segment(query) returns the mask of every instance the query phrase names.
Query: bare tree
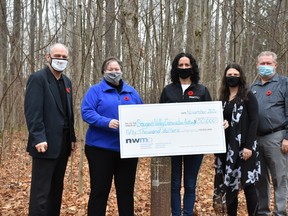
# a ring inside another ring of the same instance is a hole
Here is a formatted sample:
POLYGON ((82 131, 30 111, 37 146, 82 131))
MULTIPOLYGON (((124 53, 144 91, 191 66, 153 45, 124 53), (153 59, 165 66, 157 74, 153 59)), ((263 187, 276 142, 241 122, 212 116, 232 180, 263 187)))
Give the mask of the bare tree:
MULTIPOLYGON (((21 29, 21 0, 15 0, 13 6, 14 11, 13 16, 13 20, 12 35, 10 39, 11 41, 11 47, 9 57, 10 55, 9 67, 6 74, 4 76, 4 81, 6 84, 6 89, 4 90, 5 94, 5 98, 3 102, 6 106, 4 109, 4 129, 7 128, 9 132, 9 136, 12 138, 11 141, 13 140, 14 130, 15 129, 14 124, 16 121, 17 112, 16 111, 16 102, 20 94, 19 87, 20 87, 19 83, 19 79, 21 62, 20 58, 21 46, 21 39, 20 35, 21 29)), ((5 147, 5 140, 3 132, 2 143, 2 150, 4 147, 10 149, 12 142, 8 143, 5 147)))
POLYGON ((122 57, 125 67, 126 73, 125 71, 125 76, 131 85, 137 88, 141 84, 137 81, 138 75, 138 71, 140 67, 140 63, 141 59, 140 55, 141 49, 138 30, 138 4, 137 0, 122 0, 120 5, 121 11, 121 25, 120 27, 122 31, 122 57))
POLYGON ((9 35, 8 29, 6 24, 7 20, 6 0, 1 0, 0 11, 0 29, 1 27, 0 36, 1 40, 0 41, 0 126, 1 130, 0 134, 1 138, 0 153, 0 163, 1 165, 2 157, 2 153, 4 148, 4 144, 5 134, 4 136, 5 130, 5 120, 4 115, 5 117, 5 112, 4 101, 7 101, 5 92, 7 88, 7 84, 4 79, 5 75, 7 72, 7 67, 8 54, 7 56, 8 50, 8 33, 9 35))
MULTIPOLYGON (((94 83, 98 82, 102 77, 101 70, 102 61, 103 62, 106 55, 104 49, 105 45, 103 43, 105 34, 104 33, 104 24, 105 26, 104 17, 104 1, 102 0, 98 0, 97 3, 96 8, 96 12, 97 16, 93 17, 94 19, 91 24, 93 27, 94 34, 93 35, 93 42, 94 46, 93 53, 94 53, 93 58, 93 69, 95 69, 94 73, 90 74, 92 75, 93 84, 94 83)), ((118 42, 120 45, 120 37, 117 37, 119 42, 118 42)), ((90 13, 93 14, 93 13, 94 12, 90 13)))
POLYGON ((35 7, 34 0, 31 0, 30 11, 31 9, 30 22, 30 57, 31 61, 30 66, 30 71, 34 71, 35 69, 34 52, 35 54, 35 39, 36 41, 35 34, 36 24, 35 13, 35 7))
MULTIPOLYGON (((277 72, 287 75, 288 71, 288 21, 288 0, 265 0, 261 1, 253 0, 215 0, 207 1, 197 0, 193 1, 181 0, 107 0, 87 1, 83 0, 51 1, 31 0, 27 1, 13 0, 0 0, 0 117, 1 138, 0 153, 0 163, 5 151, 9 151, 9 143, 7 137, 12 143, 14 131, 23 127, 24 123, 23 104, 24 84, 29 74, 43 66, 45 59, 43 58, 46 47, 55 42, 63 42, 70 48, 71 56, 67 72, 73 81, 75 118, 79 140, 83 144, 85 127, 82 121, 80 113, 80 106, 83 95, 90 85, 99 82, 102 78, 101 65, 105 57, 114 55, 123 60, 125 71, 125 80, 139 91, 145 103, 158 103, 160 95, 165 85, 170 82, 169 71, 171 67, 171 62, 176 54, 184 50, 193 54, 199 64, 202 83, 207 86, 214 99, 217 99, 217 94, 221 77, 226 64, 233 61, 240 63, 244 68, 250 84, 257 76, 255 65, 257 55, 264 50, 272 50, 278 54, 278 65, 277 72)), ((153 208, 157 202, 169 204, 169 193, 170 163, 168 158, 152 158, 152 195, 153 208), (155 178, 166 183, 157 186, 155 178)), ((82 153, 78 177, 82 176, 83 155, 82 153)), ((170 206, 164 206, 165 212, 170 206)))
POLYGON ((110 56, 114 56, 116 55, 115 38, 115 21, 116 17, 115 8, 115 0, 107 0, 106 3, 106 7, 105 26, 105 49, 106 57, 110 56))

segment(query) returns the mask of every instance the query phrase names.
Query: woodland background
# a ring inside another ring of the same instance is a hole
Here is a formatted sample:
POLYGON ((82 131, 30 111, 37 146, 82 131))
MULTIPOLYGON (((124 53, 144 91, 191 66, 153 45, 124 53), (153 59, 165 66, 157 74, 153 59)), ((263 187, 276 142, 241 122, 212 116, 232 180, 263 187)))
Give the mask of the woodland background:
MULTIPOLYGON (((92 84, 99 82, 102 78, 100 68, 103 61, 106 57, 113 56, 119 57, 124 63, 124 80, 138 90, 145 103, 157 103, 163 87, 170 82, 169 77, 171 62, 177 53, 184 51, 192 53, 195 57, 200 67, 201 83, 207 86, 216 101, 221 76, 227 63, 234 62, 240 63, 244 68, 249 84, 257 78, 256 65, 256 57, 261 51, 268 50, 274 51, 278 56, 278 72, 283 75, 288 75, 288 0, 125 0, 0 0, 0 165, 2 178, 7 170, 7 164, 19 154, 26 154, 25 149, 27 134, 23 109, 23 101, 25 93, 25 84, 29 75, 42 67, 45 63, 44 54, 51 43, 58 42, 66 44, 70 50, 69 66, 65 73, 70 77, 73 83, 75 120, 79 144, 77 162, 77 171, 74 177, 80 180, 76 190, 82 193, 87 173, 83 171, 86 163, 83 153, 83 145, 86 127, 80 116, 80 108, 83 95, 92 84)), ((9 175, 6 180, 2 180, 0 188, 5 186, 10 179, 9 175)), ((12 168, 20 174, 20 168, 12 168)), ((25 158, 28 168, 30 159, 25 158)), ((17 163, 23 165, 20 159, 17 163)))

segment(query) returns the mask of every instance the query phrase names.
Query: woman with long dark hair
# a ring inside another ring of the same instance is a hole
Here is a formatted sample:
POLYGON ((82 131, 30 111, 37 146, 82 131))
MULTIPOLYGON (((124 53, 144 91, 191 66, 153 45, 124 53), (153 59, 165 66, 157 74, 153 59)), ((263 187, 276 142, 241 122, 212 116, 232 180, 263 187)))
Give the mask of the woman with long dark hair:
MULTIPOLYGON (((195 102, 206 101, 211 101, 211 97, 207 88, 199 83, 199 70, 195 59, 190 53, 180 53, 173 59, 172 66, 170 73, 172 83, 168 85, 163 89, 160 100, 160 103, 195 102)), ((182 161, 184 165, 184 192, 183 215, 193 215, 194 203, 195 202, 196 182, 201 163, 203 158, 202 154, 197 155, 171 156, 171 163, 172 170, 171 181, 171 202, 172 216, 181 215, 181 194, 180 194, 182 178, 182 161)))
POLYGON ((223 103, 223 111, 224 119, 229 122, 229 127, 225 130, 226 144, 227 151, 223 154, 217 154, 215 160, 215 171, 214 194, 213 198, 216 203, 219 201, 227 208, 227 212, 229 216, 237 216, 238 194, 240 187, 244 189, 249 216, 253 216, 257 214, 258 204, 258 200, 256 192, 255 183, 258 180, 260 172, 260 165, 258 159, 256 136, 258 121, 258 104, 254 94, 250 91, 246 85, 245 73, 239 64, 232 63, 226 67, 222 78, 220 90, 220 99, 223 103))

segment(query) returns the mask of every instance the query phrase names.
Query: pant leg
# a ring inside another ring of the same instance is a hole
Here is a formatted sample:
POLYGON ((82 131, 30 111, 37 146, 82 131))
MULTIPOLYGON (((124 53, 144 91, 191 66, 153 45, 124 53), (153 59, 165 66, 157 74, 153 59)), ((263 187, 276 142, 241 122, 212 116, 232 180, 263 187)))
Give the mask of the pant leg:
POLYGON ((55 159, 45 159, 33 158, 32 161, 32 173, 31 184, 30 193, 29 212, 29 216, 47 216, 48 202, 48 198, 50 193, 51 185, 52 178, 56 161, 55 159))
MULTIPOLYGON (((281 143, 285 135, 286 131, 284 130, 278 132, 261 137, 259 139, 263 147, 265 159, 266 159, 266 164, 270 172, 272 180, 274 191, 274 209, 273 213, 275 216, 282 215, 287 215, 286 209, 287 201, 286 197, 287 193, 287 155, 283 154, 280 149, 281 143)), ((261 213, 260 208, 261 205, 260 200, 263 198, 259 196, 259 208, 258 212, 261 213)), ((263 166, 261 163, 261 167, 263 166)), ((261 175, 260 178, 261 180, 261 175)))
POLYGON ((134 158, 122 159, 120 157, 120 153, 117 153, 117 164, 114 176, 114 179, 117 197, 117 202, 118 206, 119 216, 133 216, 134 214, 134 189, 136 172, 138 160, 138 158, 134 158))
POLYGON ((193 214, 195 200, 196 194, 196 186, 198 173, 202 162, 203 156, 204 155, 185 155, 184 158, 184 206, 183 215, 186 216, 192 216, 193 214))
POLYGON ((237 216, 238 200, 238 193, 234 200, 227 205, 227 212, 228 216, 237 216))
MULTIPOLYGON (((258 205, 258 199, 255 186, 253 183, 252 185, 246 186, 244 189, 248 213, 249 216, 255 216, 257 215, 258 205)), ((227 204, 227 210, 228 216, 237 216, 238 202, 238 193, 237 196, 228 206, 227 204)))
POLYGON ((56 216, 60 215, 61 203, 62 202, 63 184, 68 158, 70 154, 71 148, 71 144, 70 140, 69 131, 63 131, 63 139, 61 145, 61 150, 58 158, 54 159, 47 159, 33 158, 32 167, 32 172, 31 191, 29 209, 29 215, 35 215, 40 216, 42 215, 49 216, 51 215, 56 216))
POLYGON ((114 157, 114 152, 99 148, 85 145, 85 152, 88 162, 89 166, 90 182, 90 190, 91 188, 88 204, 88 216, 105 216, 107 203, 108 198, 111 187, 115 165, 116 161, 114 157))
POLYGON ((182 156, 172 156, 171 159, 171 204, 172 216, 181 216, 181 196, 180 192, 181 188, 182 170, 182 156))
POLYGON ((287 205, 287 200, 286 196, 287 192, 287 171, 288 173, 287 155, 283 154, 280 148, 283 139, 286 133, 285 129, 284 131, 280 131, 272 134, 268 143, 272 146, 268 149, 272 152, 272 158, 275 160, 270 160, 269 163, 269 167, 271 175, 273 187, 274 189, 274 204, 275 202, 273 213, 276 216, 283 216, 287 215, 286 207, 287 205))
POLYGON ((258 207, 258 197, 256 192, 256 188, 254 184, 252 184, 250 185, 245 187, 244 190, 246 201, 248 213, 249 216, 255 216, 257 215, 258 207))
POLYGON ((256 190, 259 201, 258 214, 259 215, 266 216, 264 215, 269 216, 271 212, 270 209, 270 183, 269 176, 268 163, 265 154, 265 143, 266 142, 262 141, 261 137, 258 137, 259 157, 260 164, 261 168, 261 174, 257 183, 256 181, 256 190))
POLYGON ((69 133, 64 133, 61 152, 58 158, 57 157, 56 163, 51 182, 51 188, 48 200, 48 215, 59 216, 60 214, 64 184, 65 171, 66 171, 67 164, 71 149, 70 147, 71 143, 69 137, 69 133))

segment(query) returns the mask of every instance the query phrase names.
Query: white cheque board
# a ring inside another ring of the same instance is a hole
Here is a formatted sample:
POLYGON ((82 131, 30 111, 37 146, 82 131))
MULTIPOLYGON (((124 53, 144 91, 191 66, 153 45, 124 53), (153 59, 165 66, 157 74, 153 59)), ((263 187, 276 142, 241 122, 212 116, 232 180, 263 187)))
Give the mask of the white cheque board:
POLYGON ((162 156, 197 154, 222 153, 226 151, 225 136, 223 124, 223 118, 222 103, 219 101, 213 101, 209 102, 177 103, 148 104, 134 105, 119 105, 119 112, 120 148, 121 158, 143 157, 162 156))

